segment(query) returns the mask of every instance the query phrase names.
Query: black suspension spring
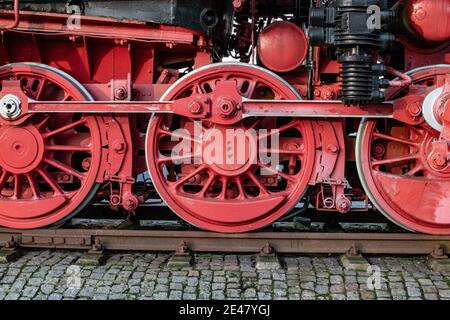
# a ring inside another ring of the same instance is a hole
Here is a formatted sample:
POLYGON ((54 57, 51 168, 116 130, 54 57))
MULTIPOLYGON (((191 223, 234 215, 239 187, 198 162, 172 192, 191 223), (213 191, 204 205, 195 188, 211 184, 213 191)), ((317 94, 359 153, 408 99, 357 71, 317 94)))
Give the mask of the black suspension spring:
POLYGON ((341 83, 341 93, 344 103, 348 105, 365 105, 372 101, 374 86, 374 79, 372 69, 372 59, 370 56, 360 55, 344 55, 339 58, 339 62, 341 63, 340 73, 341 83))

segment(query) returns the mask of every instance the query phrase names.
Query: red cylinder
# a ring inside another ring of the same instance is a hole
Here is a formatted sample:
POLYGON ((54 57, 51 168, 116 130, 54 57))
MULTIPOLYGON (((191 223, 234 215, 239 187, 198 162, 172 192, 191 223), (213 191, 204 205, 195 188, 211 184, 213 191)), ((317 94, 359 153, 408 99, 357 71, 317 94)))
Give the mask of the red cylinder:
POLYGON ((306 59, 308 52, 308 41, 302 28, 293 23, 285 21, 276 21, 264 29, 259 36, 257 46, 257 50, 259 61, 267 68, 273 71, 283 73, 292 71, 299 67, 306 59))
POLYGON ((450 0, 409 0, 404 2, 405 4, 405 16, 408 29, 409 29, 422 40, 430 42, 442 42, 450 40, 450 0))

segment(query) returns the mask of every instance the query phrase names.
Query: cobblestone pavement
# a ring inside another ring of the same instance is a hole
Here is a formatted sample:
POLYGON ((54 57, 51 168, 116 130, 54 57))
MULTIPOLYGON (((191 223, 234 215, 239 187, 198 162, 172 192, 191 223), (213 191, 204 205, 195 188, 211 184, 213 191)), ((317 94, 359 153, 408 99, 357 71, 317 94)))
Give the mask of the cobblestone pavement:
POLYGON ((33 251, 27 253, 16 262, 0 265, 0 300, 33 299, 57 300, 62 299, 228 299, 340 299, 450 299, 450 274, 430 271, 424 258, 413 258, 373 257, 368 259, 376 273, 366 273, 345 271, 340 265, 338 257, 321 257, 285 256, 281 257, 283 268, 273 271, 256 270, 253 255, 196 255, 193 267, 183 270, 174 271, 165 267, 170 254, 131 253, 112 255, 104 266, 96 267, 78 267, 76 263, 82 253, 73 252, 33 251), (374 274, 381 276, 377 288, 370 288, 368 282, 374 274))

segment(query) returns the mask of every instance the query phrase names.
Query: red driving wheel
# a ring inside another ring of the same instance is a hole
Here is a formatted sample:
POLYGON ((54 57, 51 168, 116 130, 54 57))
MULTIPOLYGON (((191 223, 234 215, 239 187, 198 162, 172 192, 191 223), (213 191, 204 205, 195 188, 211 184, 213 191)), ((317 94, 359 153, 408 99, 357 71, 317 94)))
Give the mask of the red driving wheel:
MULTIPOLYGON (((389 219, 402 227, 410 230, 429 234, 450 235, 450 167, 439 170, 434 169, 430 164, 430 156, 432 149, 432 143, 438 139, 440 134, 423 121, 416 125, 411 125, 392 120, 382 120, 364 121, 360 127, 357 141, 356 154, 358 171, 363 185, 374 206, 389 219)), ((450 66, 433 66, 411 71, 410 75, 414 80, 414 87, 410 89, 422 93, 424 97, 438 87, 437 80, 439 76, 450 72, 450 66)), ((391 93, 391 100, 404 96, 404 90, 391 93)))
MULTIPOLYGON (((315 149, 313 129, 310 121, 288 118, 247 118, 234 125, 223 125, 206 121, 202 121, 196 134, 194 119, 171 115, 155 115, 149 124, 146 145, 146 154, 149 171, 154 185, 162 198, 175 213, 191 224, 206 230, 227 233, 245 232, 261 228, 275 221, 290 211, 298 202, 307 189, 314 165, 315 149), (212 131, 225 134, 230 128, 245 134, 236 144, 248 150, 239 162, 220 162, 208 161, 205 151, 215 147, 226 154, 235 147, 210 136, 212 131), (178 140, 186 142, 201 153, 182 154, 174 152, 178 140), (263 148, 267 155, 279 155, 279 165, 263 163, 260 156, 263 148), (279 131, 279 146, 269 142, 261 148, 262 142, 279 131), (200 158, 201 162, 187 161, 195 158, 200 158), (248 134, 256 131, 255 135, 248 134)), ((172 86, 161 100, 173 100, 190 97, 193 92, 213 95, 216 87, 223 81, 234 82, 240 95, 254 99, 281 99, 296 100, 300 98, 290 85, 274 74, 261 68, 249 65, 223 63, 205 67, 186 76, 172 86)))
MULTIPOLYGON (((79 212, 92 198, 98 187, 96 179, 100 164, 101 150, 99 127, 95 117, 78 114, 26 114, 13 121, 0 119, 0 225, 11 228, 26 229, 44 227, 66 219, 79 212)), ((22 91, 31 99, 41 101, 93 100, 89 93, 73 78, 61 71, 46 65, 31 63, 17 63, 0 67, 0 80, 20 80, 22 91)))

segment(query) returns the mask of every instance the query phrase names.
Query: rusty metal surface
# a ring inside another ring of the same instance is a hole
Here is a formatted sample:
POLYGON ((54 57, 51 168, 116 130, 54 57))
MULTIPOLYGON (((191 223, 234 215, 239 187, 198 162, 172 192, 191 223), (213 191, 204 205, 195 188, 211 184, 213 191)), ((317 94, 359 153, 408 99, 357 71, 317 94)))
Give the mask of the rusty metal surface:
POLYGON ((146 251, 175 251, 184 240, 192 251, 199 252, 230 252, 253 253, 259 252, 268 243, 279 253, 325 253, 338 254, 345 253, 352 245, 357 245, 364 254, 430 254, 437 245, 443 246, 450 253, 450 236, 443 237, 413 234, 365 233, 314 233, 280 232, 262 232, 242 234, 225 234, 197 231, 169 231, 135 230, 74 229, 60 229, 22 230, 0 229, 0 243, 5 243, 13 236, 20 246, 26 248, 84 249, 88 250, 98 239, 109 250, 146 251))

